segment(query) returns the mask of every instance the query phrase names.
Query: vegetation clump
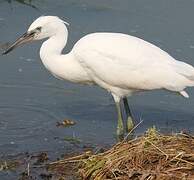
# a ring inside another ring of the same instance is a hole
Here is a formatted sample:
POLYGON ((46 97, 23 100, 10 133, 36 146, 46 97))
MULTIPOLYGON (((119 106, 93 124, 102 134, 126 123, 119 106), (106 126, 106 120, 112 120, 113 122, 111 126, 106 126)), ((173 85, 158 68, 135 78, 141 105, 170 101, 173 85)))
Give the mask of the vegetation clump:
POLYGON ((63 170, 70 165, 79 175, 81 179, 85 179, 100 180, 104 179, 141 180, 173 180, 194 179, 194 137, 184 133, 180 133, 172 135, 163 135, 157 132, 155 128, 151 128, 144 134, 146 135, 127 141, 125 140, 117 144, 110 149, 102 153, 96 154, 89 152, 80 155, 50 163, 49 167, 50 171, 60 169, 60 172, 64 172, 63 170))

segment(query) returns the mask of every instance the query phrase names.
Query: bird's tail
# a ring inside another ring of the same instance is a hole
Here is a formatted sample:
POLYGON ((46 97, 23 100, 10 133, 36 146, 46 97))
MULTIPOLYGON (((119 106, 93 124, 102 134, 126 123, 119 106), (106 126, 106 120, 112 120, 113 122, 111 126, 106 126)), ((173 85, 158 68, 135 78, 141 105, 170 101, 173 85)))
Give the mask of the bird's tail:
MULTIPOLYGON (((176 61, 174 62, 173 63, 173 67, 176 72, 177 73, 182 76, 184 80, 182 81, 184 89, 186 87, 190 87, 194 86, 194 67, 189 64, 186 63, 181 61, 176 61)), ((179 91, 179 92, 183 97, 188 98, 189 98, 189 96, 185 90, 181 90, 183 91, 179 91)))
POLYGON ((189 64, 186 63, 181 61, 175 61, 173 65, 173 68, 175 68, 175 71, 179 74, 183 76, 189 80, 191 81, 191 86, 193 86, 194 86, 194 67, 189 64), (193 85, 192 84, 193 81, 193 85))
POLYGON ((178 92, 181 93, 179 94, 186 98, 189 98, 189 96, 187 92, 183 90, 183 91, 178 92))

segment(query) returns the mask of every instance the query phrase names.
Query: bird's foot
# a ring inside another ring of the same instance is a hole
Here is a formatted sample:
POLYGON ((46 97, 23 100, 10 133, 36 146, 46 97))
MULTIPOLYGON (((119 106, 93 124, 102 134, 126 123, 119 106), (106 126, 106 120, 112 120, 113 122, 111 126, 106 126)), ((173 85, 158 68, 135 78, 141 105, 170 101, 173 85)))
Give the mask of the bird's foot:
POLYGON ((133 131, 134 125, 133 120, 131 116, 128 116, 127 121, 127 130, 126 128, 127 133, 131 133, 132 129, 133 131))
POLYGON ((123 125, 118 124, 116 133, 117 135, 117 139, 118 141, 122 141, 124 138, 124 130, 123 125))

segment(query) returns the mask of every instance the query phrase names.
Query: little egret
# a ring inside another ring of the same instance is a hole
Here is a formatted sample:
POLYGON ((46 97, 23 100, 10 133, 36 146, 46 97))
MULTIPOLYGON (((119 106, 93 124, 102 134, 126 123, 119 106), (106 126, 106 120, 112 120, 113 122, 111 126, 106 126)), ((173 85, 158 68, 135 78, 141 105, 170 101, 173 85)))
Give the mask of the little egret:
POLYGON ((55 76, 61 79, 70 81, 76 83, 97 85, 105 89, 111 93, 115 102, 118 115, 117 134, 119 136, 124 134, 123 115, 121 109, 121 99, 123 102, 127 118, 126 128, 128 132, 134 125, 132 115, 128 104, 127 97, 138 91, 146 90, 163 89, 178 93, 187 98, 189 97, 184 88, 194 86, 194 68, 189 64, 176 60, 167 53, 156 46, 139 38, 125 34, 119 33, 95 33, 89 34, 80 39, 74 46, 72 50, 67 54, 61 54, 63 49, 66 45, 68 36, 67 23, 55 16, 41 16, 32 23, 26 33, 24 34, 3 52, 3 54, 7 54, 16 47, 27 42, 48 38, 42 45, 40 49, 40 57, 45 67, 55 76))

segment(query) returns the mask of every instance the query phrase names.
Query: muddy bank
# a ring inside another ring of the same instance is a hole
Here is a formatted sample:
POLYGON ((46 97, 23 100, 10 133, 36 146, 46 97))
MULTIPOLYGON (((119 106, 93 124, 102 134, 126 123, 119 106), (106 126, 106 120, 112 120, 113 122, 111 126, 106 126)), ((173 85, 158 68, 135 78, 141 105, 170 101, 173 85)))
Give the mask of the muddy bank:
POLYGON ((163 135, 157 132, 155 128, 151 128, 143 135, 130 140, 125 140, 106 150, 102 149, 95 150, 92 148, 87 148, 82 151, 84 152, 65 155, 61 156, 55 161, 50 161, 48 154, 44 152, 33 154, 24 153, 14 157, 1 158, 0 165, 0 172, 17 171, 18 179, 22 180, 37 179, 51 180, 49 179, 61 179, 59 180, 67 179, 71 180, 78 179, 90 179, 94 180, 107 179, 124 179, 145 180, 149 179, 156 180, 160 179, 171 180, 194 179, 194 137, 186 133, 180 133, 169 135, 163 135))

